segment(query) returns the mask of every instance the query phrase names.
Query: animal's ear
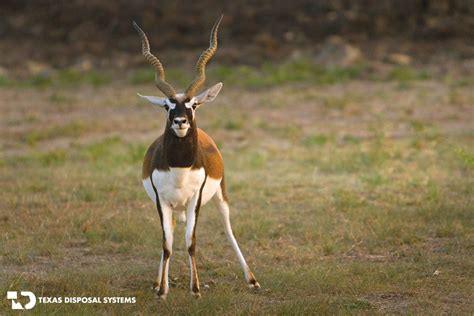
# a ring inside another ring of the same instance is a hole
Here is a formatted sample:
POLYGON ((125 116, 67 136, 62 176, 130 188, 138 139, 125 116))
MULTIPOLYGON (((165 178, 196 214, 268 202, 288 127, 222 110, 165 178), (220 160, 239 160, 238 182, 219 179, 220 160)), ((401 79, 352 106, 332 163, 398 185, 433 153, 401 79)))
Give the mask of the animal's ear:
POLYGON ((166 107, 166 102, 167 98, 162 97, 150 96, 145 96, 138 93, 137 94, 137 95, 155 105, 161 106, 162 107, 166 107))
POLYGON ((221 82, 203 92, 197 96, 195 98, 195 105, 199 106, 200 105, 204 103, 213 101, 217 96, 222 88, 223 84, 221 82))

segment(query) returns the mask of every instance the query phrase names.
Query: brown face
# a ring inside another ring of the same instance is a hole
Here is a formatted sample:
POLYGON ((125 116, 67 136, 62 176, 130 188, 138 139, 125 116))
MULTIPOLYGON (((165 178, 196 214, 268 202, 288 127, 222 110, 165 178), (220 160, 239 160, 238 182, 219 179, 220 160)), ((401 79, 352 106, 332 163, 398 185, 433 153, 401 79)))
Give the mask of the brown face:
POLYGON ((170 127, 173 131, 177 137, 183 137, 187 135, 191 127, 194 126, 194 118, 196 106, 193 97, 192 99, 186 96, 184 97, 179 97, 171 98, 167 99, 164 107, 168 112, 168 119, 170 127))

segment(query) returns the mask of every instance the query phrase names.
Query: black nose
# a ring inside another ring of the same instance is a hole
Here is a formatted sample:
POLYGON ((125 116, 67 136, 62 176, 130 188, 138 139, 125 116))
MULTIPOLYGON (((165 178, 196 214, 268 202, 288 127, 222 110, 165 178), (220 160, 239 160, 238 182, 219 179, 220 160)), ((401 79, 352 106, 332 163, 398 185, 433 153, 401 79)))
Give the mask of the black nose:
POLYGON ((186 118, 175 118, 173 121, 174 123, 180 125, 181 127, 181 125, 186 123, 187 122, 186 118))

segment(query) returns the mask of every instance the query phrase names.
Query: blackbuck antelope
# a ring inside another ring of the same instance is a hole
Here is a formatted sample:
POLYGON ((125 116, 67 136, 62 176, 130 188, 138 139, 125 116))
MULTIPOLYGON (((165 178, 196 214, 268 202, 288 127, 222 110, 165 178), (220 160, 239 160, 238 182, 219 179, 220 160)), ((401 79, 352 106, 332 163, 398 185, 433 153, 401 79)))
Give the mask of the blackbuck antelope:
POLYGON ((138 95, 153 104, 164 108, 167 112, 166 126, 163 134, 152 143, 146 153, 143 165, 143 184, 147 193, 155 204, 160 217, 163 234, 163 249, 155 290, 160 297, 165 298, 169 289, 169 263, 172 250, 176 212, 180 221, 186 221, 185 243, 189 254, 191 293, 197 297, 201 296, 195 258, 196 238, 196 227, 201 206, 213 199, 221 215, 226 235, 236 253, 244 272, 245 279, 250 288, 259 288, 260 286, 247 264, 233 234, 229 217, 229 209, 224 179, 224 168, 222 156, 213 140, 202 130, 196 127, 195 110, 203 104, 214 100, 223 86, 221 82, 197 95, 206 78, 205 71, 206 65, 217 51, 217 34, 222 15, 214 25, 211 32, 209 48, 202 53, 196 65, 196 74, 195 78, 184 93, 176 93, 174 89, 165 79, 164 69, 159 59, 151 53, 149 43, 145 34, 134 21, 133 25, 140 35, 143 55, 155 70, 156 85, 167 97, 146 96, 138 95))

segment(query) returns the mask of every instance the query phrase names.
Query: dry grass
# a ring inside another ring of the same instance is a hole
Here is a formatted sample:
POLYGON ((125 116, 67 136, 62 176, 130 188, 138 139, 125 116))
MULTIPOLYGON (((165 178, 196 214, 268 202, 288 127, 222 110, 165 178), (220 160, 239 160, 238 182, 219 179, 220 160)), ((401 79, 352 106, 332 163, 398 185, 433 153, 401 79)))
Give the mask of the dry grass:
MULTIPOLYGON (((209 286, 200 300, 193 300, 188 292, 188 271, 183 226, 177 228, 171 274, 176 279, 166 302, 158 302, 151 289, 159 260, 161 240, 159 218, 142 188, 140 178, 141 159, 146 147, 163 129, 164 114, 139 100, 134 92, 156 93, 151 84, 143 85, 115 82, 96 87, 86 84, 78 88, 54 85, 43 88, 12 86, 0 88, 1 101, 0 220, 0 286, 2 290, 30 290, 41 296, 137 296, 137 303, 132 305, 37 305, 33 311, 38 314, 54 313, 147 314, 156 311, 167 314, 240 314, 467 313, 473 312, 474 251, 473 166, 474 131, 472 127, 474 96, 472 86, 422 77, 423 81, 412 81, 414 74, 405 70, 392 73, 394 80, 379 82, 347 79, 335 84, 291 83, 245 93, 239 88, 226 87, 216 102, 201 108, 198 114, 199 123, 218 143, 225 158, 234 229, 240 243, 263 288, 259 293, 248 292, 235 257, 225 238, 213 206, 204 207, 199 223, 197 257, 201 282, 209 286), (410 83, 402 85, 398 82, 408 76, 410 83)), ((1 300, 1 310, 9 312, 9 301, 1 300)))

